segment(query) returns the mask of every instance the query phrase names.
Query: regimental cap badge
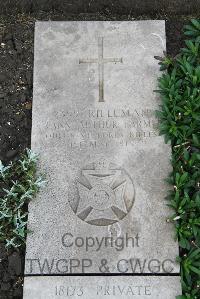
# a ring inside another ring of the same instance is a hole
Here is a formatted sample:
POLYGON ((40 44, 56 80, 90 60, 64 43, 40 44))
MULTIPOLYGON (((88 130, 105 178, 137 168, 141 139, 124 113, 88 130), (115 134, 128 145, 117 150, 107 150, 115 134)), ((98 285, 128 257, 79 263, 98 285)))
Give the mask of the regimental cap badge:
POLYGON ((76 183, 78 194, 77 204, 71 206, 76 215, 81 219, 91 225, 104 226, 112 225, 125 217, 130 211, 134 203, 135 195, 134 185, 128 173, 123 169, 103 159, 93 163, 83 168, 80 172, 80 177, 76 183))

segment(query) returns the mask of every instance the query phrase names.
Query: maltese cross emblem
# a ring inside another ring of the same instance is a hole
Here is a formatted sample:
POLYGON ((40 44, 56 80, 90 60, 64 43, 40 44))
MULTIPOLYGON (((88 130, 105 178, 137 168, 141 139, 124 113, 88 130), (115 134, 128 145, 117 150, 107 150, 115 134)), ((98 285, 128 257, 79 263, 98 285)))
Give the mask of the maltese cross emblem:
POLYGON ((131 178, 124 169, 118 167, 114 164, 100 161, 101 162, 93 163, 81 170, 81 174, 79 179, 76 183, 78 194, 78 199, 76 208, 73 209, 76 215, 81 219, 91 225, 103 226, 112 225, 125 217, 130 211, 133 205, 135 196, 134 187, 131 178))

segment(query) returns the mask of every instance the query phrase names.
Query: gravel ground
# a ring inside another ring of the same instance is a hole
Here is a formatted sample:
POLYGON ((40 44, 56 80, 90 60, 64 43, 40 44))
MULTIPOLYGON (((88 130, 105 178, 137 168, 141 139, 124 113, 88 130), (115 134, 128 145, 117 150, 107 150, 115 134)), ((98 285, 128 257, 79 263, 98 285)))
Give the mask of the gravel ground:
MULTIPOLYGON (((45 20, 117 20, 130 20, 132 16, 112 16, 108 10, 97 14, 63 15, 60 13, 50 12, 39 12, 35 15, 27 14, 23 14, 11 16, 0 16, 0 110, 0 159, 5 163, 17 158, 18 156, 25 148, 30 147, 31 127, 32 91, 33 55, 34 25, 36 19, 45 20)), ((12 250, 7 253, 4 248, 0 243, 0 299, 18 298, 22 298, 24 255, 25 250, 16 251, 12 250)), ((179 48, 183 46, 183 41, 182 28, 187 18, 182 17, 178 19, 168 20, 166 24, 167 42, 168 55, 177 55, 179 48)), ((141 16, 140 19, 155 18, 166 18, 162 16, 141 16)))

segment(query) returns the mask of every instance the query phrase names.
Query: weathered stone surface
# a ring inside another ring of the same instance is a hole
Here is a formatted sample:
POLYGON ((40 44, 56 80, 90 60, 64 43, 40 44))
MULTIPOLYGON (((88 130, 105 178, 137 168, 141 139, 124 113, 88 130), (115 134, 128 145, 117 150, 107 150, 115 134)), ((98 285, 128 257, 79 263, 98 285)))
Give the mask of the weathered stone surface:
POLYGON ((40 22, 36 23, 35 42, 34 93, 33 108, 32 149, 40 154, 40 170, 47 173, 48 185, 29 206, 29 229, 33 232, 27 237, 26 274, 57 273, 100 273, 104 272, 119 273, 131 272, 140 273, 152 273, 178 272, 179 268, 174 259, 178 254, 178 248, 171 225, 165 221, 170 212, 164 199, 168 188, 163 181, 170 170, 170 146, 164 144, 163 137, 158 136, 157 125, 154 111, 159 107, 159 99, 153 91, 156 87, 159 68, 153 55, 161 55, 165 47, 165 21, 140 21, 138 22, 40 22))
POLYGON ((108 298, 113 299, 126 299, 130 298, 141 299, 174 299, 176 296, 181 294, 180 283, 180 277, 153 277, 109 276, 93 277, 95 276, 79 277, 60 277, 29 277, 25 278, 24 299, 45 299, 49 298, 54 299, 60 298, 61 299, 67 298, 98 299, 108 298))

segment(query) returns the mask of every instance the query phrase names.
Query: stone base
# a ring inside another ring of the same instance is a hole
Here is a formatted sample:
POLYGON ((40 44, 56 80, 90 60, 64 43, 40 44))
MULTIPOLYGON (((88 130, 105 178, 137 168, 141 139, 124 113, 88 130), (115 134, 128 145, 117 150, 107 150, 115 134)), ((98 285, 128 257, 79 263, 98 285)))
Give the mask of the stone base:
POLYGON ((61 277, 63 276, 51 276, 47 277, 26 277, 24 285, 24 299, 64 299, 69 298, 76 299, 80 298, 85 299, 101 299, 105 298, 116 299, 126 299, 130 298, 141 299, 175 299, 177 295, 181 294, 180 276, 149 276, 145 277, 139 276, 69 276, 61 277))

